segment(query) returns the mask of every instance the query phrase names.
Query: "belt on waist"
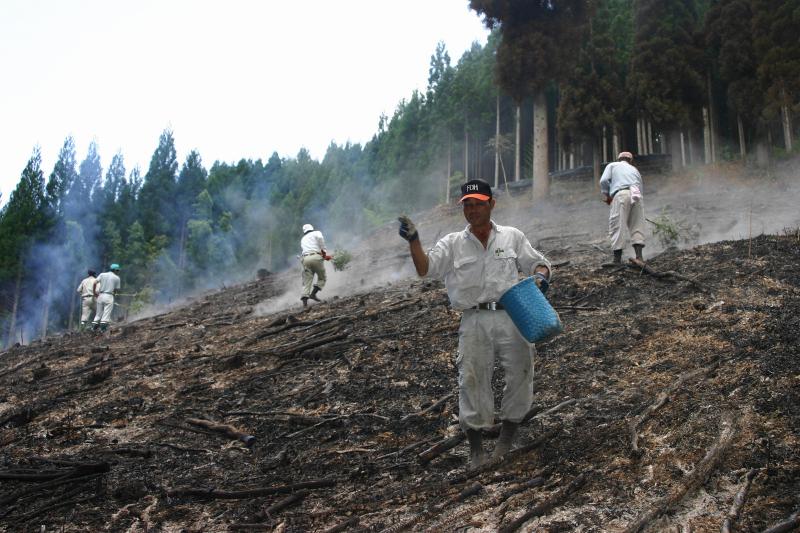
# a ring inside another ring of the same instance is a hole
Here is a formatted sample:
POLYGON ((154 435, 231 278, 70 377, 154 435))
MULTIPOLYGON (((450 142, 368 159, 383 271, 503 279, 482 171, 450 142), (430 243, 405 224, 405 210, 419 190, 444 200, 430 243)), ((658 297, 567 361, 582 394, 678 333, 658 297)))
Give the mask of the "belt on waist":
POLYGON ((504 306, 502 304, 495 302, 489 302, 485 303, 480 303, 474 306, 469 309, 480 310, 504 310, 504 306))
POLYGON ((612 199, 618 193, 625 190, 629 190, 630 187, 622 187, 614 192, 612 196, 611 194, 612 199))

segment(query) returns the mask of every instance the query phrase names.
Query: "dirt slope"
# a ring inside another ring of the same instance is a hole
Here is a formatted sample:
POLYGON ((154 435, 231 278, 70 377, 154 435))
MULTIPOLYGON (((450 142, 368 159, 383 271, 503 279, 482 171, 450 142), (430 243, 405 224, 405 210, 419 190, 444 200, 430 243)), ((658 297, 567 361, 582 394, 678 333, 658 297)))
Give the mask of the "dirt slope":
MULTIPOLYGON (((658 253, 646 248, 654 276, 635 268, 603 268, 602 219, 589 226, 582 223, 604 209, 573 210, 589 193, 565 189, 533 220, 508 209, 505 222, 518 223, 558 266, 549 297, 565 323, 566 333, 537 349, 534 406, 511 455, 478 471, 466 470, 466 448, 457 425, 454 364, 458 313, 449 309, 442 284, 409 278, 408 257, 390 227, 376 234, 357 254, 351 273, 325 289, 329 300, 300 313, 293 295, 296 273, 269 277, 202 296, 172 311, 113 327, 108 335, 72 334, 13 348, 0 356, 0 531, 455 531, 718 531, 747 480, 751 481, 731 530, 761 531, 800 510, 800 355, 796 336, 800 330, 800 233, 794 230, 658 253), (249 447, 241 440, 202 421, 227 425, 257 439, 249 447), (574 225, 546 218, 557 211, 570 211, 574 225)), ((424 241, 463 225, 458 209, 443 208, 417 216, 424 241)), ((665 181, 649 205, 664 204, 681 185, 665 181)), ((696 202, 684 211, 710 212, 696 202)))

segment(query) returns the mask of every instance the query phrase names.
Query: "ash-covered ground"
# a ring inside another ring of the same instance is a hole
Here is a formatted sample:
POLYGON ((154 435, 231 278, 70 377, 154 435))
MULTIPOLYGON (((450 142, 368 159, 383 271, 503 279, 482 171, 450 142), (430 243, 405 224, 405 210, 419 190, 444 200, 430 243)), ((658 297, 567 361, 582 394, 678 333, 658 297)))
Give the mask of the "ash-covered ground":
MULTIPOLYGON (((645 176, 645 206, 650 220, 670 220, 680 231, 679 247, 663 247, 654 235, 644 252, 650 271, 633 266, 604 267, 610 256, 604 239, 607 211, 592 183, 555 184, 551 203, 533 209, 524 197, 500 196, 495 220, 520 227, 556 266, 549 296, 567 328, 561 336, 537 347, 534 403, 511 454, 478 470, 467 469, 467 448, 457 424, 455 353, 459 313, 450 310, 442 284, 413 277, 406 245, 390 224, 363 240, 346 272, 330 272, 331 284, 320 294, 327 300, 303 312, 299 305, 299 271, 287 272, 199 296, 169 311, 114 326, 107 335, 65 334, 0 353, 0 531, 593 531, 720 531, 727 519, 730 531, 761 531, 790 519, 800 508, 800 356, 797 339, 800 328, 800 212, 796 209, 800 177, 790 164, 766 174, 723 166, 706 175, 645 176)), ((457 206, 414 214, 424 244, 466 225, 457 206)))

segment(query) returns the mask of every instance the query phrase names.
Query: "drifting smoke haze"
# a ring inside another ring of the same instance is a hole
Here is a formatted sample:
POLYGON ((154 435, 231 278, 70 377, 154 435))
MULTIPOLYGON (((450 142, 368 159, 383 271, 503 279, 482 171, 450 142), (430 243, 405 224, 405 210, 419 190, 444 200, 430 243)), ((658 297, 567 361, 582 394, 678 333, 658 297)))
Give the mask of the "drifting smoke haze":
MULTIPOLYGON (((406 243, 397 236, 396 216, 407 212, 417 224, 425 249, 447 233, 463 229, 466 223, 457 204, 442 205, 444 190, 444 170, 403 180, 374 184, 348 182, 328 205, 313 205, 302 219, 323 232, 329 253, 344 249, 353 255, 346 271, 335 271, 331 263, 326 263, 328 282, 320 296, 325 300, 354 295, 416 277, 406 243)), ((800 191, 800 177, 795 160, 784 162, 767 171, 730 164, 707 167, 691 167, 672 175, 644 174, 645 214, 651 221, 662 215, 690 231, 675 245, 685 247, 724 240, 738 239, 800 227, 800 213, 796 207, 800 191)), ((230 186, 222 194, 228 207, 236 214, 237 223, 233 231, 213 231, 209 237, 222 268, 210 269, 186 259, 183 268, 195 274, 193 289, 187 290, 178 286, 177 244, 160 254, 149 275, 154 297, 152 303, 128 314, 128 321, 164 313, 207 293, 256 279, 258 269, 267 269, 284 291, 281 295, 258 304, 253 311, 256 316, 300 308, 301 274, 299 256, 300 225, 282 220, 269 202, 270 190, 260 192, 264 200, 255 202, 238 186, 230 186), (235 261, 234 247, 244 243, 257 249, 254 259, 245 263, 235 261), (270 239, 270 235, 278 235, 288 243, 288 254, 270 239)), ((596 182, 584 181, 553 181, 550 200, 531 205, 528 190, 512 197, 499 191, 493 219, 500 224, 516 226, 526 233, 534 246, 555 261, 564 246, 586 245, 608 250, 606 235, 608 208, 601 200, 596 182), (560 239, 554 247, 552 238, 560 239)), ((77 211, 68 213, 64 241, 38 246, 30 255, 25 268, 36 273, 36 290, 24 290, 27 313, 19 317, 25 342, 41 335, 45 309, 55 302, 73 301, 70 308, 76 320, 80 309, 75 290, 86 271, 72 272, 53 267, 70 254, 75 242, 86 241, 90 256, 70 261, 84 260, 87 268, 105 271, 109 257, 101 265, 93 242, 97 242, 102 222, 84 226, 73 222, 91 215, 77 211)), ((652 257, 664 249, 649 222, 645 258, 652 257)), ((132 288, 124 265, 121 274, 124 293, 132 288)))
MULTIPOLYGON (((673 245, 682 248, 719 241, 745 239, 762 234, 773 234, 800 227, 800 211, 796 208, 800 193, 800 173, 795 160, 783 162, 769 171, 749 168, 736 164, 690 168, 672 175, 653 174, 643 176, 645 187, 645 214, 651 221, 663 215, 691 232, 681 231, 681 239, 673 245)), ((499 224, 516 226, 525 232, 534 246, 556 261, 563 246, 591 245, 610 251, 607 239, 608 206, 602 202, 597 184, 585 181, 553 182, 551 200, 532 206, 528 195, 511 196, 499 193, 493 219, 499 224), (553 237, 561 238, 556 249, 550 244, 553 237)), ((372 289, 416 277, 406 243, 397 236, 397 224, 392 221, 358 238, 352 227, 326 229, 324 221, 318 224, 325 231, 326 242, 335 243, 344 237, 355 258, 345 272, 335 272, 328 266, 328 284, 321 294, 324 299, 367 292, 372 289)), ((440 205, 427 211, 397 209, 397 213, 410 212, 420 232, 423 247, 428 248, 445 234, 463 229, 466 225, 458 205, 440 205)), ((278 274, 285 280, 286 292, 257 306, 255 313, 262 315, 299 307, 300 269, 299 264, 278 274)), ((665 248, 653 232, 654 226, 649 223, 644 257, 654 257, 665 248)), ((597 268, 596 264, 586 264, 587 269, 597 268)))

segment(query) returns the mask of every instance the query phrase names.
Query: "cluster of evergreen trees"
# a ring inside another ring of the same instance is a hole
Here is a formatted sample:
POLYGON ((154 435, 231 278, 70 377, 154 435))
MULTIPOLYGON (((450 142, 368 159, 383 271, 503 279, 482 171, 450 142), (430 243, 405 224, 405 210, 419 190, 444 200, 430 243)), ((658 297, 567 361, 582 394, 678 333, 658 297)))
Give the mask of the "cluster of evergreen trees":
POLYGON ((94 143, 79 164, 73 139, 67 138, 47 179, 36 148, 0 215, 0 316, 6 344, 75 326, 78 303, 75 289, 88 268, 103 270, 112 262, 121 263, 126 306, 168 300, 201 288, 251 278, 257 268, 280 269, 292 264, 303 222, 322 226, 329 238, 340 243, 392 219, 400 211, 415 211, 450 199, 451 189, 462 180, 480 177, 499 185, 532 177, 534 199, 546 196, 551 171, 593 163, 595 171, 623 147, 638 154, 671 153, 675 165, 792 152, 793 118, 800 106, 800 0, 471 0, 470 5, 493 30, 485 47, 475 43, 454 66, 443 44, 431 56, 427 89, 399 103, 392 117, 380 117, 376 134, 367 144, 330 145, 321 162, 301 149, 296 157, 214 164, 206 170, 199 153, 191 152, 182 164, 178 161, 172 131, 163 131, 146 173, 126 169, 121 153, 104 169, 94 143))

